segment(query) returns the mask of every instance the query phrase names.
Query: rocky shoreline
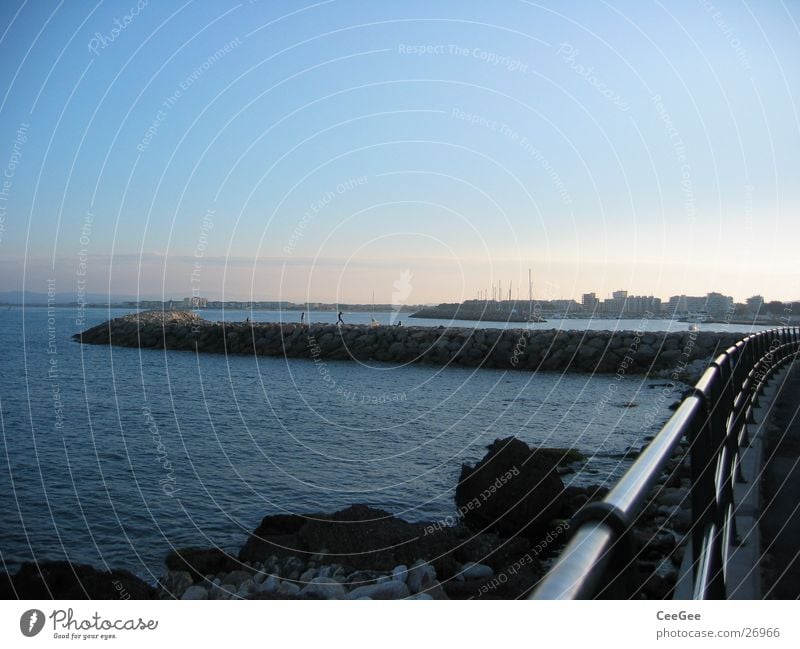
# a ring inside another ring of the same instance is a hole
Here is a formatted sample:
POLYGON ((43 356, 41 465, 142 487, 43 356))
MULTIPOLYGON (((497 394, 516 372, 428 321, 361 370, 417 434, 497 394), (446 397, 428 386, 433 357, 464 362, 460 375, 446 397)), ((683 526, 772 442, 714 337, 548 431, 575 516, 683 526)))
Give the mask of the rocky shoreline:
POLYGON ((73 339, 85 344, 107 344, 131 347, 193 351, 207 353, 276 356, 322 360, 347 360, 387 362, 398 364, 414 363, 534 371, 568 371, 646 375, 693 383, 711 358, 736 342, 742 335, 730 332, 689 332, 582 331, 507 329, 486 329, 350 325, 255 323, 226 323, 206 321, 192 312, 155 312, 132 314, 114 319, 75 335, 73 339))
MULTIPOLYGON (((280 514, 266 516, 236 555, 217 548, 185 548, 171 551, 165 559, 166 572, 154 587, 125 571, 107 572, 65 562, 24 564, 17 574, 0 576, 0 598, 189 599, 513 599, 527 596, 557 556, 569 536, 573 517, 588 503, 605 497, 606 488, 565 486, 563 479, 584 460, 570 450, 532 448, 513 437, 489 444, 486 456, 473 467, 463 465, 456 492, 457 516, 440 521, 412 523, 367 505, 355 505, 331 514, 280 514)), ((672 595, 690 524, 686 446, 681 446, 652 492, 650 503, 637 522, 633 537, 636 549, 624 573, 635 598, 662 599, 672 595)), ((601 596, 614 597, 617 592, 609 575, 609 587, 601 596)))

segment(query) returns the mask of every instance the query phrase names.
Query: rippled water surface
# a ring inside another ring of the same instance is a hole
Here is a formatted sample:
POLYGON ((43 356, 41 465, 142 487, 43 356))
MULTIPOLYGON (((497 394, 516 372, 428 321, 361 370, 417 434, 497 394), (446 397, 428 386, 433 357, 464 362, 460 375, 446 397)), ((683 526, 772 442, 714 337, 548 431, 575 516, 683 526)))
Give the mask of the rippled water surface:
MULTIPOLYGON (((162 573, 164 556, 171 546, 214 546, 235 550, 264 515, 271 513, 329 511, 358 502, 376 505, 410 520, 435 519, 454 513, 453 491, 462 462, 476 462, 495 438, 516 435, 530 444, 576 448, 591 457, 582 471, 566 478, 584 484, 616 479, 626 467, 619 454, 656 432, 670 414, 666 406, 678 397, 632 375, 620 381, 607 376, 385 365, 371 368, 355 363, 212 355, 78 345, 70 335, 126 311, 90 308, 84 326, 76 325, 76 310, 61 307, 50 314, 43 306, 0 310, 2 467, 0 474, 0 554, 9 569, 24 560, 61 558, 128 569, 148 578, 162 573)), ((371 314, 348 314, 349 322, 367 321, 371 314)), ((277 319, 272 313, 256 319, 277 319)))

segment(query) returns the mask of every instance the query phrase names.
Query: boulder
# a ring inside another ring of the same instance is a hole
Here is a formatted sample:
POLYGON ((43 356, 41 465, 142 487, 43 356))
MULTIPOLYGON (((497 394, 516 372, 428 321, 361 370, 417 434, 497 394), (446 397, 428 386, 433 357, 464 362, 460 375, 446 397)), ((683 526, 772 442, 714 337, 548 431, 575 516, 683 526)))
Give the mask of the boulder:
POLYGON ((285 581, 281 581, 277 594, 281 597, 290 598, 298 597, 301 591, 300 587, 293 583, 283 580, 285 581))
POLYGON ((76 564, 65 561, 52 561, 54 562, 23 563, 16 575, 2 574, 0 578, 0 599, 152 599, 156 597, 155 589, 128 571, 123 570, 101 571, 88 565, 76 564))
POLYGON ((208 599, 208 592, 206 588, 202 586, 198 585, 193 585, 186 589, 186 590, 181 597, 182 600, 204 600, 208 599))
POLYGON ((166 557, 165 562, 168 569, 174 571, 187 571, 192 577, 195 582, 203 579, 205 575, 211 574, 228 573, 241 568, 241 563, 232 556, 219 548, 206 549, 190 548, 182 548, 170 552, 166 557))
POLYGON ((222 578, 221 578, 223 583, 230 584, 238 588, 247 580, 251 579, 252 575, 248 572, 243 570, 234 570, 222 578))
MULTIPOLYGON (((459 535, 466 531, 447 528, 426 529, 424 523, 411 523, 395 517, 386 511, 363 505, 354 505, 333 514, 316 514, 305 516, 266 517, 249 538, 239 554, 240 561, 264 561, 272 554, 297 554, 307 559, 318 553, 320 563, 342 563, 355 570, 371 570, 390 571, 400 565, 410 565, 418 559, 433 559, 446 563, 447 556, 460 542, 459 535)), ((298 572, 298 578, 306 568, 298 572)), ((283 575, 291 574, 288 570, 283 575)))
POLYGON ((436 571, 431 565, 423 561, 417 561, 410 569, 407 574, 406 582, 412 594, 417 594, 425 591, 436 583, 436 571))
POLYGON ((192 575, 185 571, 168 571, 165 577, 161 580, 160 584, 164 594, 166 597, 181 598, 184 593, 194 582, 192 575))
POLYGON ((486 456, 472 468, 463 464, 455 496, 456 504, 467 525, 473 529, 482 531, 490 528, 506 538, 521 534, 532 540, 540 538, 549 532, 550 521, 558 516, 564 501, 564 485, 556 470, 557 465, 552 458, 530 447, 514 437, 495 440, 489 447, 486 456))
POLYGON ((280 579, 274 575, 269 575, 262 581, 256 584, 255 590, 259 593, 270 594, 278 593, 281 585, 280 579))
POLYGON ((297 547, 298 542, 297 533, 307 521, 307 517, 291 514, 279 514, 264 517, 261 523, 248 538, 244 546, 240 551, 239 556, 240 561, 265 561, 271 556, 284 556, 296 554, 302 549, 297 547))
POLYGON ((343 585, 330 578, 320 577, 316 577, 301 590, 301 596, 306 598, 315 599, 343 599, 347 594, 346 590, 343 585))
POLYGON ((494 575, 494 571, 491 567, 484 564, 469 562, 463 566, 459 574, 462 579, 467 581, 478 580, 486 580, 491 579, 494 575))
POLYGON ((406 598, 411 594, 408 587, 404 582, 394 580, 391 580, 380 583, 359 587, 350 592, 347 597, 349 599, 358 599, 362 597, 367 597, 371 599, 383 600, 400 599, 406 598))
POLYGON ((493 532, 478 534, 473 534, 454 551, 454 556, 456 560, 464 564, 471 562, 485 564, 498 571, 508 564, 527 553, 530 546, 530 542, 520 536, 510 539, 506 539, 493 532))
POLYGON ((421 524, 413 524, 395 517, 388 512, 363 505, 354 505, 331 515, 309 518, 297 535, 308 551, 316 552, 326 549, 336 560, 358 569, 391 570, 399 564, 409 563, 408 559, 414 559, 415 549, 423 532, 421 524))
POLYGON ((408 569, 406 565, 398 565, 393 569, 392 574, 392 579, 406 582, 408 575, 408 569))

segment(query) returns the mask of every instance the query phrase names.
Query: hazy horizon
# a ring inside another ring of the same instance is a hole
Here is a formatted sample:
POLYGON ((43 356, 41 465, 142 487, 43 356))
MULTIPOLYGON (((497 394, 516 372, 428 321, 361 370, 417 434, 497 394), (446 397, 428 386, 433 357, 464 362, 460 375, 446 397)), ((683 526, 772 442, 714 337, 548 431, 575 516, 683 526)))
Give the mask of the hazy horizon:
POLYGON ((529 266, 533 268, 536 299, 577 299, 591 291, 603 298, 615 290, 664 298, 717 291, 741 301, 754 294, 785 302, 800 299, 798 267, 800 131, 797 103, 800 51, 797 5, 768 4, 715 7, 704 2, 650 3, 433 3, 412 1, 401 5, 343 2, 155 5, 111 3, 90 7, 6 2, 0 8, 3 96, 0 106, 0 289, 46 292, 48 279, 55 279, 57 292, 329 302, 435 303, 468 300, 499 282, 527 300, 529 266))

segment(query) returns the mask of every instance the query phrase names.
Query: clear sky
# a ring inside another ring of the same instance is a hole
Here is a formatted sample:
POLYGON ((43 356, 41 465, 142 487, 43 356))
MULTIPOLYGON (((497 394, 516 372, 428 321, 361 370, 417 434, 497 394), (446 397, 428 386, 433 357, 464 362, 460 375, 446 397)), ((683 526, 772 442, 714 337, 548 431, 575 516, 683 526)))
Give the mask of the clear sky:
POLYGON ((720 291, 741 300, 757 292, 770 299, 800 299, 797 246, 800 239, 800 5, 796 2, 652 2, 396 1, 213 1, 25 2, 0 2, 0 165, 0 290, 46 291, 49 277, 58 291, 177 298, 195 293, 214 299, 272 299, 368 302, 439 302, 472 298, 498 281, 527 297, 527 268, 533 267, 535 298, 546 299, 623 290, 662 297, 720 291))

